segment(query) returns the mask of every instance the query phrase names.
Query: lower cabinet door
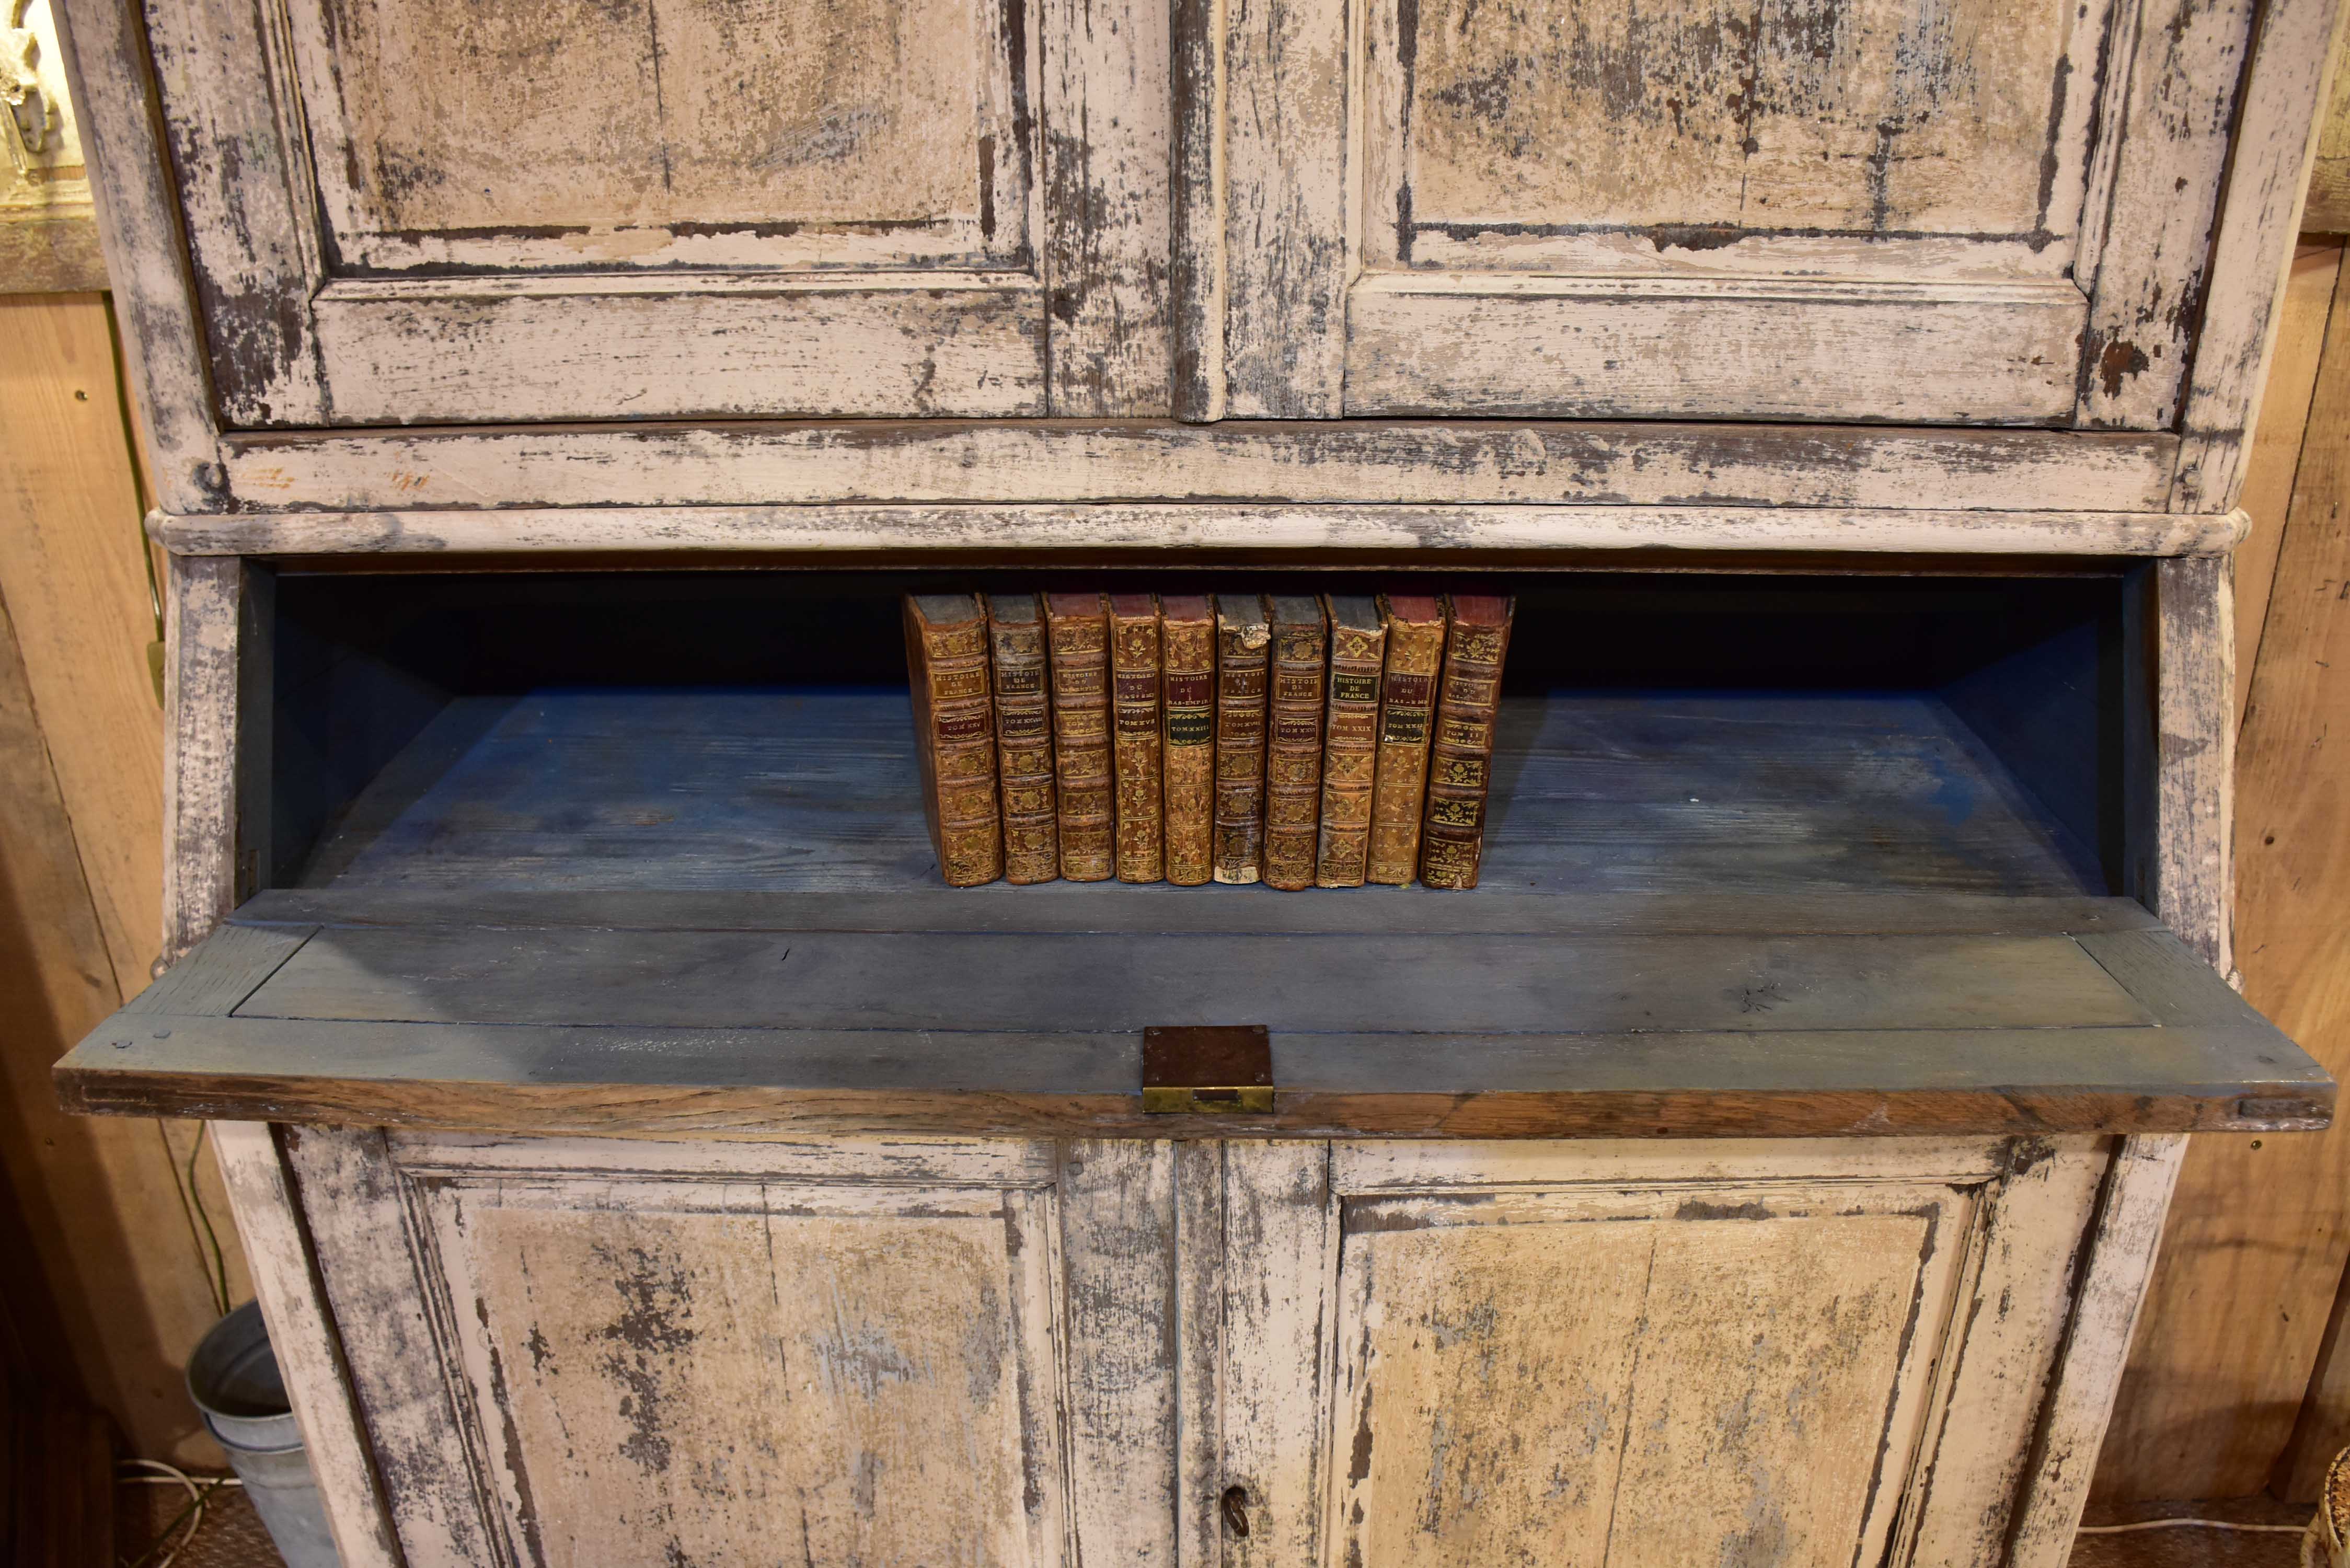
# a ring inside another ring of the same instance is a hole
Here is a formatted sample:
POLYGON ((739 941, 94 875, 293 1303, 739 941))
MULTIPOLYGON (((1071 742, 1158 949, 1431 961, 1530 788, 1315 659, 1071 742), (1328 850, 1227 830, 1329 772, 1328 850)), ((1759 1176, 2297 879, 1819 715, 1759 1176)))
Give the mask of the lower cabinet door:
POLYGON ((1466 1568, 1511 1563, 1624 1567, 1985 1563, 2001 1560, 2008 1514, 2068 1317, 2074 1270, 2110 1146, 2085 1138, 2022 1142, 1226 1145, 1221 1180, 1183 1184, 1212 1194, 1224 1240, 1221 1322, 1201 1324, 1195 1342, 1221 1341, 1218 1469, 1185 1483, 1217 1501, 1224 1567, 1466 1568))
POLYGON ((973 1564, 1024 1568, 1172 1561, 1171 1152, 1168 1145, 838 1140, 807 1145, 529 1140, 297 1131, 288 1147, 392 1523, 411 1568, 439 1565, 973 1564))

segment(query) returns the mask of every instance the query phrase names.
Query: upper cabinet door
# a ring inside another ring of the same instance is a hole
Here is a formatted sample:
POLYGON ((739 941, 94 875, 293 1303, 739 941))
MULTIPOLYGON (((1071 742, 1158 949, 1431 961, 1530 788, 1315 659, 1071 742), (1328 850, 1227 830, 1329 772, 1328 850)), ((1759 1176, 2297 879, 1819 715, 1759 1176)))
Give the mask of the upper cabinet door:
POLYGON ((749 415, 967 416, 1165 412, 1166 24, 1118 0, 1090 7, 1042 0, 148 0, 148 18, 224 416, 233 427, 749 415))
POLYGON ((1227 0, 1179 22, 1180 276, 1202 305, 1184 320, 1182 411, 1191 418, 1369 415, 1729 418, 2158 427, 2173 418, 2245 45, 2250 5, 2188 5, 2163 0, 1227 0))

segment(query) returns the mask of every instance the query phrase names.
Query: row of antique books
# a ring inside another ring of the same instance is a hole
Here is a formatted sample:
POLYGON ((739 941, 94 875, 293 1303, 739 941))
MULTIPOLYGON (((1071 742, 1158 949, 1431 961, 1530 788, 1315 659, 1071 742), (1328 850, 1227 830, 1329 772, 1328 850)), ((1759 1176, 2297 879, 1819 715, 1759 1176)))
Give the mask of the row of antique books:
POLYGON ((1473 888, 1478 878, 1499 690, 1514 602, 1504 596, 1051 594, 910 595, 904 612, 924 800, 938 862, 948 883, 1085 881, 1264 884, 1285 890, 1380 884, 1473 888))

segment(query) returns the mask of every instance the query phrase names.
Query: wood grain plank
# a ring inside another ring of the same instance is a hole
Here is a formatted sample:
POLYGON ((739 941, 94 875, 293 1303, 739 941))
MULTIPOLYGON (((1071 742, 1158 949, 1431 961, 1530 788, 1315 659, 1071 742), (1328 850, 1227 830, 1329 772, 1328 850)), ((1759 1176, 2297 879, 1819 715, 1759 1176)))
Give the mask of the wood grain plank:
MULTIPOLYGON (((208 1266, 191 1232, 179 1174, 194 1127, 142 1120, 100 1123, 68 1115, 57 1103, 48 1075, 53 1062, 120 999, 71 820, 40 728, 5 602, 0 602, 0 1016, 8 1022, 0 1031, 0 1147, 42 1272, 58 1298, 66 1337, 52 1353, 69 1360, 79 1382, 140 1453, 208 1467, 222 1461, 181 1392, 177 1366, 217 1316, 208 1266)), ((215 1215, 226 1207, 208 1168, 196 1173, 215 1215)), ((243 1276, 234 1234, 224 1236, 233 1285, 243 1276)))
MULTIPOLYGON (((1198 1018, 1197 974, 1220 975, 1215 1008, 1280 1031, 1346 1033, 1578 1033, 2151 1027, 2155 1016, 2066 936, 1535 937, 1435 933, 1253 936, 1064 933, 1052 938, 968 933, 497 931, 476 928, 322 930, 278 965, 234 1011, 240 1020, 633 1028, 1113 1033, 1198 1018), (696 977, 687 996, 663 981, 679 973, 696 977)), ((249 983, 241 949, 268 940, 244 927, 207 953, 218 981, 190 1000, 211 1001, 249 983)))
POLYGON ((2241 508, 2250 520, 2249 531, 2234 556, 2238 635, 2235 711, 2240 730, 2247 705, 2326 329, 2343 256, 2343 246, 2303 244, 2288 272, 2275 346, 2241 495, 2241 508))
MULTIPOLYGON (((2097 1478, 2098 1499, 2242 1495, 2262 1489, 2292 1433, 2350 1250, 2345 1143, 2326 1138, 2193 1143, 2178 1181, 2168 1235, 2097 1478), (2236 1310, 2241 1301, 2273 1303, 2259 1314, 2236 1310)), ((2350 1064, 2350 944, 2349 781, 2342 751, 2327 738, 2350 696, 2350 607, 2340 596, 2350 573, 2350 535, 2339 503, 2350 479, 2350 323, 2337 291, 2239 749, 2237 955, 2247 997, 2337 1071, 2350 1064)))
POLYGON ((1991 935, 2140 929, 2158 923, 2136 899, 2114 897, 2037 898, 1962 893, 1857 894, 1848 890, 1779 895, 1596 893, 1572 896, 1482 889, 1474 901, 1399 892, 1315 899, 1142 895, 1092 884, 1055 883, 1014 892, 914 888, 879 897, 850 892, 487 890, 384 887, 271 890, 238 909, 234 922, 264 926, 483 926, 512 930, 588 927, 612 930, 1076 932, 1278 934, 1443 931, 1456 934, 1583 935, 1991 935))
MULTIPOLYGON (((307 888, 441 889, 449 898, 588 887, 668 898, 691 890, 939 893, 912 752, 914 729, 902 689, 760 687, 717 691, 650 686, 455 699, 352 800, 320 846, 276 877, 307 888)), ((2080 840, 2095 840, 2095 824, 2063 826, 1939 699, 1918 693, 1626 691, 1566 688, 1503 698, 1496 733, 1497 802, 1486 837, 1489 894, 1562 896, 1942 892, 2055 897, 2102 894, 2105 876, 2080 840)), ((1024 889, 1020 909, 1160 910, 1216 909, 1223 920, 1317 919, 1270 913, 1267 893, 1227 893, 1212 907, 1182 890, 1157 886, 1113 907, 1078 883, 1024 889)), ((1427 895, 1384 890, 1305 901, 1318 909, 1404 910, 1427 895)), ((1003 888, 941 909, 993 909, 1003 888)))
POLYGON ((0 364, 0 586, 13 615, 26 678, 89 878, 119 992, 128 996, 144 985, 159 940, 153 893, 161 878, 161 722, 143 653, 154 635, 140 523, 140 499, 120 412, 106 303, 95 296, 0 299, 0 323, 15 348, 0 364))
POLYGON ((2229 154, 2225 188, 2199 296, 2191 286, 2185 297, 2202 303, 2178 417, 2184 438, 2172 504, 2175 510, 2199 511, 2233 507, 2241 492, 2280 322, 2280 304, 2290 266, 2344 12, 2333 0, 2276 0, 2260 6, 2229 154))
POLYGON ((1288 1131, 1457 1137, 1962 1132, 2024 1128, 2168 1131, 2322 1126, 2331 1114, 2332 1079, 2247 1012, 2237 1024, 2051 1032, 2038 1029, 1484 1035, 1419 1036, 1275 1033, 1276 1110, 1270 1118, 1163 1117, 1141 1112, 1136 1034, 473 1026, 143 1015, 104 1024, 57 1067, 60 1096, 78 1110, 616 1135, 632 1130, 1054 1136, 1254 1136, 1288 1131))
POLYGON ((2327 97, 2319 117, 2319 138, 2311 170, 2302 226, 2305 233, 2332 235, 2350 233, 2350 74, 2340 70, 2338 42, 2335 67, 2327 97))
POLYGON ((160 524, 161 540, 178 555, 324 556, 431 553, 437 555, 761 550, 813 553, 898 550, 948 556, 991 550, 1217 549, 1237 551, 1314 548, 1409 551, 1667 549, 2162 556, 2225 552, 2241 532, 2237 515, 1687 506, 1333 505, 1270 503, 1253 505, 1056 505, 590 507, 177 516, 160 524))
POLYGON ((2178 438, 2161 433, 1580 422, 1503 423, 1449 420, 1183 425, 1155 421, 652 424, 628 430, 452 430, 234 436, 228 442, 229 489, 245 509, 356 511, 448 506, 700 506, 762 504, 1191 501, 1466 503, 1908 507, 1926 493, 1943 510, 2153 512, 2166 509, 2178 438))
POLYGON ((130 1014, 148 1013, 227 1016, 308 940, 314 929, 230 924, 219 928, 202 964, 177 964, 123 1006, 130 1014))

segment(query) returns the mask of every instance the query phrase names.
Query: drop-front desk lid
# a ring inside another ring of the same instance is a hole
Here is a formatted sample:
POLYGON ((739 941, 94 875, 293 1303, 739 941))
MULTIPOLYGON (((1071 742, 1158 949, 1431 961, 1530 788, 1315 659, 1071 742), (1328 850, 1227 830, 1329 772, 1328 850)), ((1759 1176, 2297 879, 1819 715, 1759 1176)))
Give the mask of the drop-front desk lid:
POLYGON ((609 1134, 696 1130, 1194 1136, 1263 1133, 1491 1137, 2274 1129, 2327 1125, 2334 1081, 2138 905, 2124 898, 1906 894, 1575 897, 1380 888, 1306 893, 1059 884, 887 893, 293 891, 262 894, 57 1064, 63 1099, 82 1112, 609 1134), (1263 1024, 1271 1044, 1272 1109, 1151 1115, 1140 1089, 1147 1027, 1263 1024))

